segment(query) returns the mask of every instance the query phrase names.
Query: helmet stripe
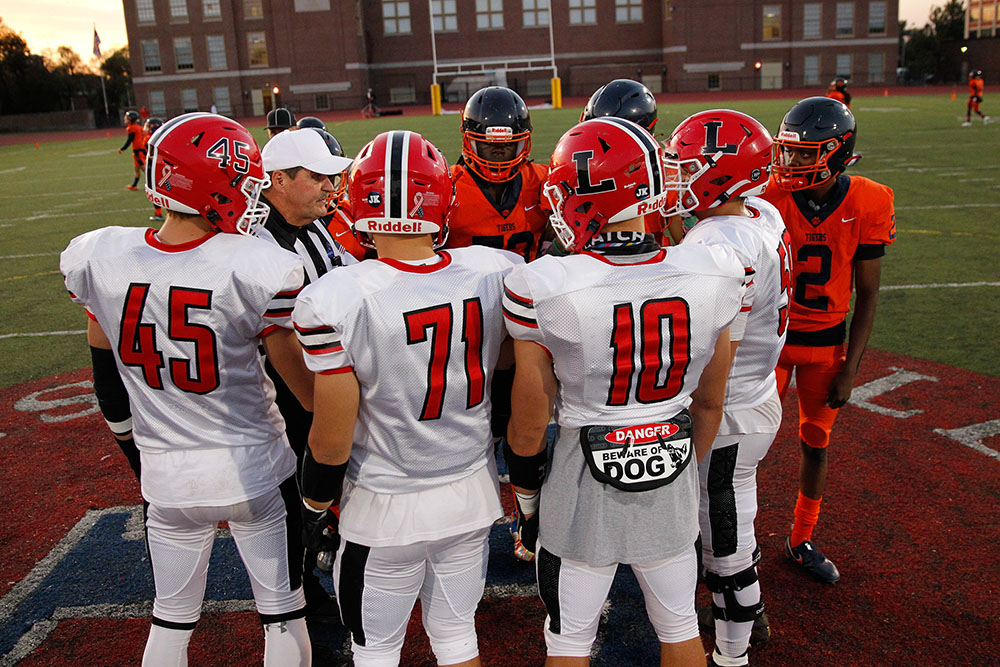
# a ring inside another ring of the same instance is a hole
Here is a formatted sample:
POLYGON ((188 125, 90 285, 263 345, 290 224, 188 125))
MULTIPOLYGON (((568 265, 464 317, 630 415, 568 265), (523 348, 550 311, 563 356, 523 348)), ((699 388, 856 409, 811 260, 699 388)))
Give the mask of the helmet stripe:
POLYGON ((402 131, 392 131, 387 138, 388 149, 386 153, 386 163, 385 167, 386 179, 386 218, 399 219, 403 217, 403 195, 404 185, 403 170, 404 144, 406 137, 406 133, 402 131))
POLYGON ((633 122, 616 117, 607 116, 593 119, 592 120, 617 125, 629 133, 646 154, 646 165, 652 191, 649 196, 653 197, 663 192, 663 181, 661 171, 661 165, 658 155, 658 145, 648 132, 633 122))

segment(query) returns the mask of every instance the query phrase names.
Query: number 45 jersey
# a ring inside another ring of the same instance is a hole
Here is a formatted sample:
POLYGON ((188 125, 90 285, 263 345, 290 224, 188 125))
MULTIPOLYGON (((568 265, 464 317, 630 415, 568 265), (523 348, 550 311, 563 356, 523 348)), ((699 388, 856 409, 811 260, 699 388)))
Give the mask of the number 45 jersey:
POLYGON ((275 406, 273 385, 264 373, 258 351, 259 340, 277 327, 291 328, 291 311, 303 281, 302 261, 295 255, 263 240, 232 234, 211 234, 184 245, 161 244, 153 229, 106 227, 75 238, 61 255, 60 268, 73 301, 84 306, 109 338, 132 406, 134 437, 143 457, 143 492, 147 499, 168 507, 182 507, 202 499, 203 504, 226 504, 253 497, 286 478, 294 469, 294 456, 283 439, 284 423, 275 406), (249 475, 238 460, 256 456, 258 475, 249 475))
POLYGON ((614 258, 590 252, 564 257, 546 256, 514 271, 505 281, 504 308, 511 337, 535 342, 550 351, 559 383, 557 410, 559 425, 569 429, 593 425, 644 424, 649 420, 670 418, 688 406, 701 374, 713 354, 717 337, 737 318, 744 289, 745 270, 735 251, 731 247, 684 244, 644 256, 614 258), (634 263, 613 263, 631 258, 634 263))
POLYGON ((501 309, 502 277, 523 260, 513 253, 480 246, 443 251, 426 263, 410 263, 387 259, 369 260, 331 272, 302 291, 294 310, 294 321, 309 369, 322 374, 354 372, 360 384, 360 403, 348 473, 348 480, 372 492, 390 494, 418 492, 461 480, 486 465, 491 449, 489 387, 502 340, 506 337, 501 309))

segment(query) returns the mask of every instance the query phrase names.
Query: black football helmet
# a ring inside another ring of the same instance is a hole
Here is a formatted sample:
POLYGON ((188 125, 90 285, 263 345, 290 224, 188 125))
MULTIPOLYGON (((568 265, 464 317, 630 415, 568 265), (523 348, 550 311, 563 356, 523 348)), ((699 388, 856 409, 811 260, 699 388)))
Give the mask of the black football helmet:
POLYGON ((462 155, 467 166, 487 181, 499 183, 512 179, 517 170, 527 159, 530 152, 532 127, 528 110, 522 98, 512 90, 497 85, 478 90, 467 102, 462 114, 461 130, 463 137, 462 155), (479 150, 483 144, 503 144, 516 143, 516 153, 513 159, 498 161, 481 156, 479 150))
POLYGON ((969 78, 982 78, 982 71, 979 69, 974 69, 969 72, 969 78))
POLYGON ((854 153, 856 138, 856 121, 848 107, 840 101, 827 97, 811 97, 800 101, 787 112, 782 121, 777 135, 774 139, 772 159, 772 173, 778 187, 783 190, 791 191, 815 188, 838 176, 849 166, 857 162, 861 156, 854 153), (815 159, 808 164, 794 164, 791 155, 791 151, 806 151, 815 152, 815 159))
POLYGON ((314 116, 307 116, 298 120, 296 124, 299 129, 306 128, 314 128, 322 130, 326 130, 325 124, 318 118, 314 116))
POLYGON ((124 118, 127 124, 130 123, 139 123, 140 119, 139 113, 133 110, 130 110, 124 113, 124 118))
POLYGON ((147 134, 151 136, 155 131, 161 127, 164 123, 163 119, 156 117, 151 117, 146 120, 144 126, 144 130, 147 134))
POLYGON ((331 134, 324 129, 306 126, 307 128, 318 133, 323 139, 332 155, 340 157, 345 157, 345 154, 338 140, 331 134))
POLYGON ((651 133, 658 119, 656 101, 653 95, 646 86, 636 81, 628 79, 616 79, 598 89, 591 97, 581 115, 580 122, 597 117, 610 116, 627 119, 639 124, 651 133))

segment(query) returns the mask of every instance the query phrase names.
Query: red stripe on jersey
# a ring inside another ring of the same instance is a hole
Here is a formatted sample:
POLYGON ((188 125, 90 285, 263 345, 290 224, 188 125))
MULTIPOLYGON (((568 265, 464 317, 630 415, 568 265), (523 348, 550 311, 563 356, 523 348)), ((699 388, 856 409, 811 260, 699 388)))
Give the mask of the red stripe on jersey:
POLYGON ((309 328, 301 327, 296 323, 293 322, 293 325, 296 331, 300 333, 307 334, 311 334, 319 332, 332 332, 335 330, 331 327, 327 326, 322 326, 313 328, 309 328))
POLYGON ((324 375, 341 374, 349 372, 353 372, 353 367, 351 366, 344 367, 319 371, 319 374, 324 375))
POLYGON ((264 317, 270 318, 283 317, 287 317, 292 315, 292 309, 272 309, 274 310, 269 310, 264 313, 264 317))
POLYGON ((505 286, 504 291, 505 295, 511 300, 520 305, 526 307, 533 307, 533 300, 522 296, 518 295, 505 286))
POLYGON ((390 258, 378 258, 378 261, 382 262, 399 270, 412 273, 430 273, 444 268, 450 264, 452 260, 451 255, 446 251, 439 251, 438 254, 442 259, 434 264, 414 265, 390 258))
POLYGON ((604 255, 590 251, 583 251, 579 254, 590 256, 608 264, 616 266, 634 266, 658 263, 662 261, 666 254, 666 250, 661 248, 653 257, 645 261, 625 264, 621 264, 611 261, 604 255))
POLYGON ((748 306, 745 306, 741 308, 740 312, 748 312, 752 310, 752 307, 748 306))
POLYGON ((293 290, 287 291, 278 292, 275 296, 275 298, 290 297, 294 297, 298 295, 304 287, 300 287, 293 290))
POLYGON ((270 325, 263 330, 258 334, 258 338, 263 338, 270 334, 275 332, 277 329, 282 328, 277 325, 270 325))
POLYGON ((208 233, 204 236, 189 242, 178 244, 165 244, 156 237, 156 230, 152 228, 148 228, 145 233, 145 239, 147 244, 156 249, 166 252, 181 252, 195 248, 206 242, 219 232, 213 231, 208 233))
POLYGON ((97 319, 95 315, 88 310, 85 309, 85 310, 87 317, 97 323, 97 319))
POLYGON ((316 355, 327 354, 329 353, 343 351, 343 347, 340 343, 332 346, 315 348, 303 346, 303 350, 309 354, 316 355))
POLYGON ((538 328, 537 322, 520 317, 512 313, 508 309, 503 309, 504 316, 509 320, 520 325, 531 328, 538 328))
POLYGON ((545 346, 535 341, 529 341, 540 347, 549 357, 550 359, 554 358, 550 350, 545 346))

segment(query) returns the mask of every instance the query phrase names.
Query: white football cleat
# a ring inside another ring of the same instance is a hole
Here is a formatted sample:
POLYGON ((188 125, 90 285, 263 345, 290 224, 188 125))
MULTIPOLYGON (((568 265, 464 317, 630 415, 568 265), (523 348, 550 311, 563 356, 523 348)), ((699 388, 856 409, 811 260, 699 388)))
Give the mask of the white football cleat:
POLYGON ((961 124, 962 127, 970 127, 972 123, 970 122, 972 121, 966 121, 961 124))

